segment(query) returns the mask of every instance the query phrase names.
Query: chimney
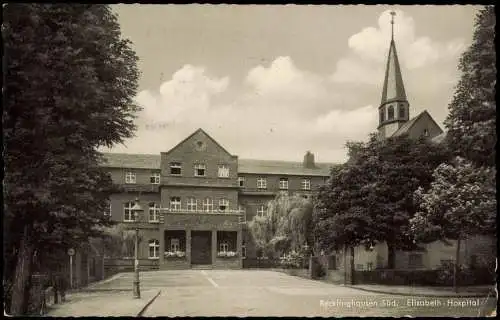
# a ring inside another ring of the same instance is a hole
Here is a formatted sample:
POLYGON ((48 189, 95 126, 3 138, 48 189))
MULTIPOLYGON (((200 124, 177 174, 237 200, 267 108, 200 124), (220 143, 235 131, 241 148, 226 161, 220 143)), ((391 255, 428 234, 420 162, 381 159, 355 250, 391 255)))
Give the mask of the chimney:
POLYGON ((316 168, 314 158, 314 154, 313 154, 309 151, 308 150, 304 157, 303 166, 305 168, 313 169, 316 168))

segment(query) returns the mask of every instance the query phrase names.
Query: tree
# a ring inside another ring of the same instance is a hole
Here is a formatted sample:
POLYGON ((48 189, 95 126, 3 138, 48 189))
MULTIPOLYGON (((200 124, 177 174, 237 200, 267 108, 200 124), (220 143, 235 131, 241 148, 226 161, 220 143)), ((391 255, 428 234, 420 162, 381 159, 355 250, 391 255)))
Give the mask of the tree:
POLYGON ((410 221, 412 233, 417 241, 428 242, 439 240, 445 241, 450 239, 457 240, 454 286, 457 290, 457 272, 460 265, 459 253, 461 241, 473 235, 496 235, 496 189, 495 178, 496 170, 492 168, 476 168, 472 162, 460 157, 456 157, 452 165, 444 163, 435 169, 433 176, 434 180, 428 190, 420 188, 415 191, 415 200, 421 209, 410 221))
POLYGON ((298 196, 280 195, 269 202, 266 215, 262 216, 254 216, 249 225, 249 229, 255 242, 257 247, 265 252, 266 256, 276 256, 277 254, 292 251, 301 251, 306 243, 311 233, 312 207, 311 201, 298 196))
POLYGON ((445 121, 445 125, 447 129, 447 142, 455 154, 471 160, 478 166, 495 166, 496 122, 496 101, 495 97, 496 73, 496 53, 494 41, 496 35, 495 30, 496 19, 494 6, 487 6, 478 12, 476 19, 472 45, 463 53, 458 67, 462 74, 452 101, 449 106, 449 113, 445 121))
POLYGON ((350 247, 353 255, 353 247, 360 245, 367 247, 373 246, 378 242, 387 242, 389 254, 389 268, 394 268, 396 250, 409 250, 416 247, 409 229, 409 220, 416 211, 412 193, 420 186, 426 186, 431 183, 433 169, 449 157, 446 148, 434 144, 424 138, 415 140, 411 139, 406 135, 379 141, 376 135, 372 135, 367 143, 348 144, 356 148, 354 157, 339 170, 333 171, 329 182, 321 191, 318 198, 317 213, 317 231, 321 236, 324 249, 330 250, 350 247))
POLYGON ((5 72, 3 121, 4 133, 5 192, 4 237, 8 254, 6 258, 11 269, 3 278, 14 283, 11 312, 18 315, 26 310, 27 301, 24 297, 31 271, 33 253, 37 247, 58 246, 66 247, 100 234, 97 226, 110 224, 109 219, 102 216, 107 208, 106 200, 115 189, 109 175, 97 166, 102 160, 97 150, 101 146, 111 146, 133 135, 135 128, 133 121, 139 108, 131 101, 137 90, 138 71, 136 66, 137 58, 130 48, 130 42, 120 38, 120 31, 116 17, 107 5, 69 4, 9 4, 4 7, 4 20, 3 31, 5 47, 4 68, 5 72))

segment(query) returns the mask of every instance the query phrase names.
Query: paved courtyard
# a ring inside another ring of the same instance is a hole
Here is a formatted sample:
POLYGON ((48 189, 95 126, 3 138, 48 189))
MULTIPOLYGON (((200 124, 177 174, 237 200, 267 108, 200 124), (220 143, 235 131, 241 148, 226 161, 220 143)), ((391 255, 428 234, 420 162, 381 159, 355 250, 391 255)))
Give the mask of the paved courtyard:
MULTIPOLYGON (((145 311, 143 316, 337 316, 478 316, 490 313, 496 306, 496 298, 459 298, 413 297, 374 293, 322 282, 291 276, 278 272, 259 270, 171 270, 146 272, 141 273, 141 290, 161 289, 161 293, 145 311)), ((96 285, 97 289, 131 289, 133 277, 133 273, 124 273, 107 282, 96 285)))

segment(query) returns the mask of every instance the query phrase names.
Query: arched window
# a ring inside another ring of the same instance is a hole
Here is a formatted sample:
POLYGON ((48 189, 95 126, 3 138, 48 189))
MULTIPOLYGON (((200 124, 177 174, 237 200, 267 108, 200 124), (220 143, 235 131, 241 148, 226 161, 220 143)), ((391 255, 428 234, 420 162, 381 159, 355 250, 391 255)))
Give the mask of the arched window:
POLYGON ((154 240, 150 240, 148 245, 149 247, 149 257, 150 259, 154 259, 159 258, 160 245, 158 240, 152 239, 154 240))
POLYGON ((221 242, 220 245, 220 252, 228 252, 229 250, 229 246, 228 242, 224 241, 225 242, 221 242))
POLYGON ((405 112, 405 108, 403 104, 400 104, 399 107, 399 118, 400 118, 404 119, 406 116, 405 112))
POLYGON ((382 107, 382 110, 381 108, 379 112, 380 116, 380 121, 381 123, 384 122, 385 118, 384 114, 384 110, 382 107))
POLYGON ((388 120, 390 120, 394 119, 394 108, 393 106, 389 106, 388 111, 388 120))

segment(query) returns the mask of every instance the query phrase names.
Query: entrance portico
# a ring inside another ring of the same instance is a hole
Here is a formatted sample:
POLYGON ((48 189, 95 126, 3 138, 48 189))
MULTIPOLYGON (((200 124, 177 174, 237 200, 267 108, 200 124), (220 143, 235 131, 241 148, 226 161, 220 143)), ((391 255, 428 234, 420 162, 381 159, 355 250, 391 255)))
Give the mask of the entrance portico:
POLYGON ((162 235, 160 243, 160 269, 185 269, 199 265, 210 266, 213 268, 228 268, 235 269, 242 268, 242 229, 238 221, 239 214, 223 213, 191 213, 172 212, 165 214, 164 225, 159 229, 162 235))

